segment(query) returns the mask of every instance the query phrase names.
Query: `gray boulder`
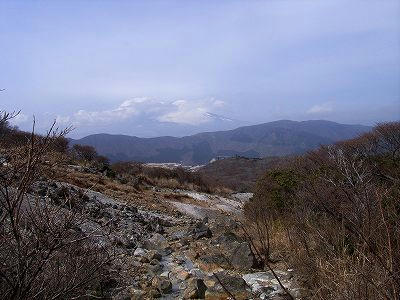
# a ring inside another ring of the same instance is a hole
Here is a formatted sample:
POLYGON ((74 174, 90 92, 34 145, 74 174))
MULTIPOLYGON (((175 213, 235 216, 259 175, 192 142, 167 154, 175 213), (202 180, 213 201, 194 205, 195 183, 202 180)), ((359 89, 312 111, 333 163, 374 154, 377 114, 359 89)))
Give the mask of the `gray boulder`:
POLYGON ((169 294, 172 290, 172 285, 171 281, 165 278, 156 276, 156 277, 153 278, 152 282, 152 286, 158 289, 159 292, 163 294, 169 294))
POLYGON ((256 264, 256 260, 251 250, 249 243, 242 239, 232 232, 226 232, 215 239, 214 244, 219 245, 220 249, 224 252, 227 259, 234 268, 240 270, 248 270, 252 268, 256 264))
POLYGON ((204 299, 205 297, 205 293, 207 289, 207 287, 204 283, 202 279, 196 278, 190 278, 188 282, 187 287, 185 290, 184 295, 184 299, 204 299))
POLYGON ((232 265, 235 269, 244 270, 248 270, 254 266, 256 262, 255 258, 252 252, 248 243, 246 242, 242 242, 244 243, 238 243, 233 249, 229 258, 230 261, 232 265))
POLYGON ((204 237, 205 238, 210 238, 212 237, 212 233, 209 227, 203 222, 198 222, 188 233, 188 235, 192 237, 193 239, 197 240, 204 237))
POLYGON ((158 233, 155 233, 151 238, 146 241, 145 241, 144 245, 146 249, 151 250, 162 250, 168 247, 169 246, 168 242, 165 237, 158 233))

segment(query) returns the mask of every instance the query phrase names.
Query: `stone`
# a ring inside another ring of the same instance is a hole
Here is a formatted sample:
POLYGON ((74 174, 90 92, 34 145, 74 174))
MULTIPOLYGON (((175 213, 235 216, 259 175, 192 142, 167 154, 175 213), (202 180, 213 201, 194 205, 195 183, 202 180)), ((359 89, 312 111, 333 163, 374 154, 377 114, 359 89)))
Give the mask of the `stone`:
POLYGON ((159 290, 155 288, 151 288, 153 289, 150 289, 148 293, 151 298, 152 299, 156 298, 160 298, 161 296, 161 294, 159 290))
POLYGON ((184 292, 184 298, 187 299, 204 299, 205 297, 205 293, 207 289, 207 287, 204 283, 202 279, 196 278, 190 278, 188 282, 187 287, 184 292))
POLYGON ((179 240, 185 237, 185 232, 183 231, 176 231, 172 233, 171 236, 171 240, 174 241, 179 240))
POLYGON ((179 242, 178 242, 174 244, 175 248, 179 250, 179 249, 183 247, 183 245, 179 242))
POLYGON ((169 255, 174 252, 174 249, 172 248, 173 247, 167 246, 163 249, 163 253, 166 255, 169 255))
POLYGON ((157 275, 162 273, 163 269, 163 268, 160 264, 157 264, 153 265, 149 265, 148 269, 148 273, 151 275, 157 275))
POLYGON ((162 280, 159 285, 158 287, 161 293, 162 292, 164 294, 169 294, 172 290, 172 285, 171 281, 170 281, 166 279, 167 280, 162 280))
POLYGON ((189 273, 194 277, 201 278, 202 280, 205 276, 204 272, 197 268, 194 268, 190 270, 189 273))
POLYGON ((165 271, 159 275, 161 276, 159 277, 162 277, 169 278, 170 272, 169 271, 165 271))
POLYGON ((238 223, 235 221, 230 217, 224 216, 220 216, 217 221, 210 223, 209 221, 209 225, 212 232, 216 235, 222 234, 227 231, 234 231, 238 229, 239 227, 238 223))
POLYGON ((199 222, 189 231, 189 235, 193 237, 193 239, 197 240, 201 238, 210 238, 212 237, 212 233, 210 229, 207 225, 202 222, 199 222))
POLYGON ((213 272, 220 271, 224 269, 229 269, 231 266, 229 262, 222 254, 209 254, 211 255, 206 255, 199 257, 199 258, 196 262, 196 264, 200 269, 205 271, 206 272, 213 272))
POLYGON ((140 300, 144 298, 144 293, 145 295, 144 291, 136 289, 133 289, 133 287, 130 291, 130 299, 133 300, 140 300))
MULTIPOLYGON (((242 279, 243 278, 254 293, 259 293, 257 294, 264 293, 266 296, 266 300, 274 297, 278 297, 281 295, 285 295, 285 291, 281 287, 275 278, 272 272, 257 272, 255 273, 251 273, 243 275, 242 279)), ((286 272, 276 270, 275 272, 284 286, 289 289, 293 295, 296 290, 292 288, 291 284, 290 275, 286 272)))
POLYGON ((179 272, 178 272, 176 276, 178 279, 182 280, 186 280, 190 277, 190 273, 186 272, 188 271, 183 270, 179 272))
POLYGON ((148 258, 144 256, 140 256, 138 259, 139 262, 144 263, 149 263, 149 262, 148 258))
POLYGON ((131 294, 127 291, 123 291, 121 292, 111 298, 114 300, 131 300, 132 298, 131 294))
POLYGON ((243 242, 236 245, 231 253, 229 259, 232 265, 235 269, 242 270, 248 270, 252 268, 256 263, 256 260, 253 253, 250 248, 250 246, 247 242, 243 242))
POLYGON ((139 248, 136 248, 134 252, 134 256, 145 256, 147 252, 148 251, 142 248, 138 247, 139 248))
POLYGON ((172 290, 172 285, 171 281, 165 278, 159 277, 157 276, 153 278, 152 282, 152 286, 157 288, 162 294, 169 294, 172 290))
POLYGON ((162 259, 162 255, 156 250, 151 250, 147 252, 146 256, 149 261, 151 261, 155 259, 156 260, 160 261, 162 259))
POLYGON ((200 255, 196 250, 192 249, 187 249, 189 250, 185 251, 185 256, 190 259, 193 260, 199 259, 200 255))
POLYGON ((221 247, 226 250, 230 249, 233 243, 240 243, 244 242, 244 240, 236 235, 236 234, 230 231, 228 231, 218 236, 212 243, 215 244, 219 245, 221 247))
POLYGON ((157 224, 154 230, 156 233, 160 233, 161 234, 165 232, 163 226, 159 224, 157 224))
POLYGON ((245 241, 232 232, 226 232, 217 237, 213 242, 213 244, 219 245, 221 250, 226 253, 226 256, 232 267, 238 270, 248 270, 255 266, 256 260, 248 242, 245 241))
POLYGON ((158 233, 155 233, 152 237, 145 242, 145 248, 149 250, 162 250, 168 247, 169 245, 165 237, 162 235, 158 233))
POLYGON ((230 274, 226 271, 223 271, 216 273, 212 276, 211 275, 207 281, 211 280, 215 282, 215 285, 209 284, 205 295, 205 299, 226 299, 226 294, 225 289, 226 289, 235 296, 236 299, 247 299, 252 298, 251 293, 247 291, 247 285, 245 281, 239 276, 234 274, 230 274), (221 281, 222 285, 218 282, 221 281))

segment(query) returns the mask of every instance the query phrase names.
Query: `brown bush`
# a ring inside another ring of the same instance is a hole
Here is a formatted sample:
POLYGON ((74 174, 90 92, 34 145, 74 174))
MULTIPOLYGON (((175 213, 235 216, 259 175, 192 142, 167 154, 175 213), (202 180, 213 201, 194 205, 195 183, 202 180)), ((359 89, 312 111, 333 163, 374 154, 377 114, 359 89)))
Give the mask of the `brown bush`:
POLYGON ((188 171, 180 167, 172 169, 168 169, 159 167, 144 167, 142 173, 144 175, 160 184, 164 187, 188 189, 192 189, 204 192, 209 192, 213 191, 216 187, 214 184, 204 178, 201 174, 188 171))
POLYGON ((121 183, 129 183, 138 188, 139 185, 144 183, 154 185, 161 187, 176 189, 177 188, 195 190, 207 192, 223 191, 223 188, 219 187, 208 180, 201 174, 188 171, 181 167, 170 169, 159 167, 155 167, 147 166, 141 163, 135 162, 119 162, 111 165, 111 169, 115 178, 119 179, 121 183))
POLYGON ((72 151, 78 160, 85 160, 90 162, 94 160, 98 156, 97 152, 94 147, 86 145, 75 144, 72 148, 72 151))
POLYGON ((68 205, 55 205, 44 199, 27 194, 32 185, 39 177, 47 172, 46 167, 52 167, 45 162, 51 159, 54 143, 67 132, 56 133, 53 126, 44 138, 31 133, 29 140, 23 145, 14 145, 12 151, 8 151, 7 163, 0 163, 0 299, 46 299, 83 297, 88 295, 89 290, 94 291, 104 277, 105 267, 111 258, 108 252, 94 241, 91 234, 81 230, 86 219, 81 212, 67 209, 68 205))
MULTIPOLYGON (((400 186, 399 182, 400 146, 400 122, 377 125, 372 132, 355 139, 324 147, 289 162, 269 172, 259 180, 253 201, 249 202, 245 208, 248 221, 255 226, 259 224, 268 224, 269 234, 273 235, 271 224, 278 222, 284 225, 285 239, 282 243, 287 250, 286 259, 304 276, 305 284, 316 299, 399 299, 400 287, 400 186)), ((267 240, 264 232, 260 232, 256 239, 267 240)))

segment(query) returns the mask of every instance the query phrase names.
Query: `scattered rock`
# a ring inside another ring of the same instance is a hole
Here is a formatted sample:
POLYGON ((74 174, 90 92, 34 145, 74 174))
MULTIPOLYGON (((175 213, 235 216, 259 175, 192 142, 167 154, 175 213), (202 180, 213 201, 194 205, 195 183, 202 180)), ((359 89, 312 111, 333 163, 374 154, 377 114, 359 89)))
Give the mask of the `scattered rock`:
POLYGON ((238 275, 230 274, 225 271, 216 273, 208 279, 215 283, 210 285, 206 292, 205 297, 207 299, 226 299, 226 293, 225 289, 234 295, 235 295, 236 299, 247 299, 252 298, 251 293, 247 291, 247 285, 245 281, 238 275), (222 284, 221 286, 220 281, 222 284))
POLYGON ((230 264, 222 254, 213 254, 209 255, 205 255, 200 257, 199 258, 196 262, 199 268, 207 272, 211 272, 220 271, 224 269, 228 269, 231 267, 230 264))
POLYGON ((193 277, 202 278, 202 280, 205 276, 204 272, 197 268, 194 268, 190 270, 189 272, 193 277))
POLYGON ((162 277, 169 278, 170 272, 169 271, 165 271, 159 275, 161 276, 159 277, 162 277))
POLYGON ((145 242, 145 248, 149 250, 162 250, 167 247, 168 247, 168 243, 165 237, 162 235, 158 233, 155 233, 151 238, 146 241, 145 242))
POLYGON ((170 255, 173 251, 174 253, 174 249, 172 247, 168 246, 167 246, 163 249, 163 253, 166 255, 170 255))
POLYGON ((212 233, 210 229, 206 224, 202 222, 198 222, 193 229, 190 230, 189 233, 193 238, 193 239, 197 240, 204 237, 205 238, 210 238, 212 237, 212 233))
POLYGON ((155 275, 161 274, 163 272, 163 268, 160 264, 156 264, 154 265, 149 265, 148 270, 148 272, 149 274, 154 276, 155 275))
POLYGON ((207 287, 204 283, 202 279, 196 278, 190 278, 188 282, 187 287, 184 293, 184 298, 187 299, 204 299, 205 297, 205 293, 207 289, 207 287))
POLYGON ((121 292, 111 298, 114 300, 131 300, 132 298, 132 294, 127 291, 123 291, 121 292))
POLYGON ((148 251, 142 248, 138 247, 139 248, 136 248, 134 252, 134 256, 145 256, 147 252, 148 251))
POLYGON ((162 297, 161 296, 161 295, 160 291, 156 288, 152 288, 148 293, 151 299, 158 298, 162 297))
POLYGON ((179 272, 178 272, 176 276, 178 279, 182 280, 186 280, 190 277, 190 273, 186 272, 188 271, 183 270, 179 272))
POLYGON ((162 255, 156 250, 151 250, 147 252, 146 257, 149 261, 155 260, 160 261, 162 257, 162 255))
POLYGON ((180 240, 179 242, 183 245, 181 246, 185 246, 190 245, 190 241, 188 237, 185 237, 181 239, 180 240))
POLYGON ((244 243, 237 244, 234 248, 230 255, 229 259, 232 265, 235 269, 244 270, 248 270, 252 268, 255 264, 256 260, 253 253, 250 248, 249 244, 246 242, 242 242, 244 243))
POLYGON ((140 256, 138 259, 139 262, 144 263, 149 263, 149 262, 148 258, 144 256, 140 256))
POLYGON ((155 259, 152 259, 150 262, 151 265, 159 265, 159 260, 155 259))
MULTIPOLYGON (((272 273, 270 272, 257 272, 243 275, 243 278, 255 294, 259 294, 261 299, 269 299, 274 297, 275 300, 278 297, 285 296, 285 293, 282 289, 272 273)), ((293 296, 299 297, 298 289, 292 288, 291 275, 285 272, 276 270, 275 272, 284 286, 289 289, 293 296)))
POLYGON ((144 298, 144 294, 145 294, 143 290, 133 289, 133 287, 130 291, 130 300, 140 300, 144 298))
POLYGON ((230 231, 222 234, 215 239, 212 243, 219 246, 226 255, 227 259, 235 269, 242 270, 248 270, 255 266, 256 260, 248 242, 245 241, 234 233, 230 231))
POLYGON ((215 239, 212 244, 216 244, 223 248, 225 250, 226 250, 230 249, 233 243, 240 243, 244 242, 244 240, 236 235, 236 234, 230 231, 223 233, 216 238, 215 239))
POLYGON ((183 231, 177 231, 172 233, 170 238, 171 238, 172 241, 177 240, 179 240, 185 237, 185 232, 183 231))
POLYGON ((162 294, 169 294, 172 290, 172 285, 171 281, 165 278, 156 276, 156 277, 153 278, 152 282, 152 286, 157 288, 162 294))

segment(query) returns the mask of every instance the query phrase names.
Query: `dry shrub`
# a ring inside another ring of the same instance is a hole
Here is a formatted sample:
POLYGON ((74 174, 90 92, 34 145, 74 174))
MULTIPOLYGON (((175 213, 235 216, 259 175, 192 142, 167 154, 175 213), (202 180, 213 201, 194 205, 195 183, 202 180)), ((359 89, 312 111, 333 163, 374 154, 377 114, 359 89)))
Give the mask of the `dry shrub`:
POLYGON ((154 184, 157 186, 161 187, 174 189, 183 188, 183 187, 176 179, 172 178, 169 179, 165 178, 155 178, 157 179, 153 180, 154 184))
POLYGON ((61 139, 67 131, 57 133, 53 126, 46 136, 39 136, 32 133, 24 144, 17 143, 12 146, 12 151, 7 151, 6 162, 0 162, 0 292, 0 297, 4 299, 46 299, 84 297, 88 297, 89 291, 95 291, 106 275, 106 266, 112 257, 110 253, 99 243, 99 236, 94 239, 93 232, 83 231, 86 219, 81 212, 67 208, 70 199, 65 199, 65 205, 55 205, 48 200, 27 194, 35 180, 48 172, 48 168, 53 167, 47 162, 51 161, 53 152, 60 145, 52 143, 61 139))
POLYGON ((303 276, 304 284, 311 292, 312 297, 316 299, 399 299, 400 295, 400 130, 400 122, 377 125, 372 132, 355 139, 325 147, 295 159, 268 172, 259 180, 253 201, 249 202, 245 208, 247 218, 253 227, 265 228, 256 232, 256 238, 260 242, 254 245, 262 252, 267 261, 271 250, 264 250, 267 240, 276 233, 272 224, 278 222, 286 228, 278 232, 286 232, 282 242, 288 243, 286 259, 303 276))
POLYGON ((124 184, 129 184, 139 189, 141 185, 154 185, 167 188, 176 189, 180 188, 181 189, 195 190, 205 192, 219 192, 224 191, 224 189, 216 185, 198 173, 188 171, 180 167, 172 169, 157 167, 152 167, 141 164, 143 163, 131 162, 120 162, 112 165, 111 168, 114 177, 124 184))
POLYGON ((167 183, 169 179, 172 185, 176 182, 182 187, 180 188, 185 188, 185 185, 190 188, 190 185, 195 189, 206 192, 210 192, 212 188, 208 182, 200 175, 196 173, 188 171, 180 167, 172 169, 169 169, 157 167, 145 167, 143 170, 143 174, 151 179, 164 179, 168 180, 163 182, 167 183))
POLYGON ((207 179, 207 181, 212 182, 217 185, 226 187, 237 192, 248 192, 253 190, 258 178, 268 169, 272 167, 284 158, 275 157, 255 158, 250 158, 235 156, 236 157, 227 158, 215 161, 200 168, 197 172, 207 179))

